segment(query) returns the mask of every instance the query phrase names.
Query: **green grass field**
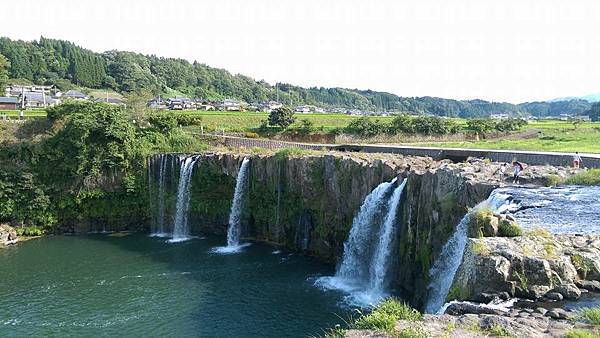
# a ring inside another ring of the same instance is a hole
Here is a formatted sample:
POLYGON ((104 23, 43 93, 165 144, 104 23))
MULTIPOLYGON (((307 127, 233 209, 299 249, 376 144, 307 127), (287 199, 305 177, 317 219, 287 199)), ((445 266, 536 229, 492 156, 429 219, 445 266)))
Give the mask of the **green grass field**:
MULTIPOLYGON (((600 123, 583 122, 575 128, 570 122, 553 120, 530 122, 525 128, 526 138, 522 138, 517 135, 492 140, 442 141, 415 142, 413 137, 410 141, 394 140, 387 143, 410 144, 424 146, 491 149, 546 151, 600 153, 600 123)), ((200 117, 206 131, 246 132, 257 130, 263 120, 267 120, 268 114, 260 112, 240 112, 200 111, 193 110, 174 112, 174 113, 200 117)), ((359 117, 342 114, 296 114, 296 121, 306 119, 312 122, 314 127, 326 133, 336 128, 343 128, 351 121, 359 117)), ((29 110, 25 112, 25 118, 40 118, 45 116, 45 112, 41 110, 29 110)), ((10 118, 18 118, 18 111, 0 111, 0 114, 7 113, 10 118)), ((394 117, 374 117, 384 122, 391 121, 394 117)), ((461 119, 454 119, 462 125, 467 120, 461 119)), ((188 127, 192 131, 199 131, 200 127, 188 127)), ((385 142, 385 138, 379 142, 385 142)))
POLYGON ((573 152, 577 151, 587 153, 600 153, 600 123, 585 123, 579 126, 576 130, 571 123, 564 121, 543 121, 539 122, 532 122, 527 125, 526 129, 533 129, 540 132, 533 137, 524 139, 512 138, 474 141, 452 142, 431 142, 417 143, 420 145, 426 146, 445 147, 491 149, 512 150, 548 151, 567 152, 573 152))
MULTIPOLYGON (((202 123, 210 129, 217 130, 223 130, 233 132, 243 132, 256 130, 260 125, 262 121, 268 119, 268 113, 260 112, 233 112, 211 111, 181 111, 179 113, 202 118, 202 123)), ((321 128, 326 132, 336 128, 345 127, 349 122, 359 117, 342 114, 327 114, 315 113, 313 114, 296 114, 295 116, 297 121, 304 119, 311 121, 316 128, 321 128)), ((377 117, 383 121, 391 121, 392 117, 377 117)))

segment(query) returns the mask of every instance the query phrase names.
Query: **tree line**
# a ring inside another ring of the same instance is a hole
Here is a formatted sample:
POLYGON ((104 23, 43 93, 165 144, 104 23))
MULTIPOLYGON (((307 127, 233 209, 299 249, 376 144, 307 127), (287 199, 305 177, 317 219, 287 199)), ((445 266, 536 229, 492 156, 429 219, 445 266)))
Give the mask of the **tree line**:
POLYGON ((362 117, 352 121, 338 132, 363 137, 372 137, 385 134, 389 135, 404 134, 412 135, 416 134, 423 135, 433 135, 438 136, 464 132, 484 136, 489 133, 498 132, 508 132, 520 130, 528 123, 525 120, 512 118, 498 120, 486 118, 472 119, 468 120, 466 125, 460 125, 455 120, 434 116, 414 116, 402 114, 395 117, 388 123, 375 118, 362 117))
POLYGON ((401 97, 390 93, 356 89, 313 87, 307 88, 281 83, 274 86, 262 80, 257 81, 247 76, 231 73, 223 69, 214 68, 201 63, 180 59, 113 50, 98 54, 69 42, 41 37, 39 40, 30 42, 0 38, 0 85, 6 84, 9 78, 20 81, 55 85, 64 90, 79 86, 91 88, 105 88, 124 93, 143 91, 156 95, 178 93, 188 96, 211 100, 234 98, 250 102, 260 102, 277 99, 286 104, 305 104, 368 111, 393 111, 451 117, 476 118, 498 113, 517 115, 531 115, 541 117, 563 113, 580 114, 590 109, 590 104, 583 100, 551 102, 533 102, 516 105, 507 103, 478 100, 457 100, 432 97, 401 97))

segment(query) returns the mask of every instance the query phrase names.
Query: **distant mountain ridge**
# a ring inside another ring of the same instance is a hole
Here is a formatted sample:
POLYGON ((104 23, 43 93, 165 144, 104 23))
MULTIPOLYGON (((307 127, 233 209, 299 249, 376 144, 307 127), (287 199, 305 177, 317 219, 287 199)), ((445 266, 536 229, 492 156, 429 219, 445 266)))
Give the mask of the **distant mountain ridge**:
POLYGON ((600 102, 600 93, 593 93, 591 94, 590 94, 578 97, 572 97, 574 96, 568 97, 563 97, 550 100, 547 102, 571 101, 569 100, 585 100, 591 103, 600 102))
POLYGON ((0 38, 0 53, 10 61, 9 78, 41 84, 53 84, 63 89, 81 86, 94 89, 107 88, 123 93, 145 91, 158 95, 176 92, 186 96, 214 100, 233 98, 252 103, 279 99, 282 103, 295 105, 306 104, 345 110, 358 110, 364 112, 402 112, 464 118, 486 117, 492 114, 506 114, 516 116, 530 115, 541 117, 562 114, 581 114, 591 107, 588 101, 579 99, 547 102, 529 102, 518 104, 480 100, 458 100, 433 97, 404 97, 385 92, 355 89, 314 87, 306 88, 284 83, 274 86, 262 80, 258 81, 242 74, 232 74, 226 70, 211 67, 195 61, 191 63, 183 59, 168 58, 123 51, 110 51, 98 53, 80 47, 68 41, 41 38, 35 41, 25 41, 0 38))

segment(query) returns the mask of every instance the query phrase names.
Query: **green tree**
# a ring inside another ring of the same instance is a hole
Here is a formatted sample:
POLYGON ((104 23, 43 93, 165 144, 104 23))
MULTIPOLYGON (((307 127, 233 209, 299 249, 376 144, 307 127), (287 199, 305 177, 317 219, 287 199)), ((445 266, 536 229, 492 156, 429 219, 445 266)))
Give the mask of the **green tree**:
POLYGON ((586 114, 590 117, 592 121, 596 122, 600 122, 600 102, 596 102, 598 103, 594 103, 590 109, 584 114, 586 114))
POLYGON ((9 80, 8 74, 10 63, 8 60, 4 55, 0 54, 0 90, 4 89, 8 83, 8 78, 9 80))
POLYGON ((268 118, 269 125, 273 126, 277 126, 285 128, 292 124, 295 120, 294 114, 289 107, 281 107, 271 111, 268 118))

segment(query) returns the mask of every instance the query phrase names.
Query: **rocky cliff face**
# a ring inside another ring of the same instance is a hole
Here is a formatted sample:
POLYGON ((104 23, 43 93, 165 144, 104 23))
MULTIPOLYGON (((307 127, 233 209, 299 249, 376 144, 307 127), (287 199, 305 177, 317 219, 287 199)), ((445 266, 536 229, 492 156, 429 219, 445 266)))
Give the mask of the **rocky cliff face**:
MULTIPOLYGON (((400 228, 394 244, 396 254, 392 260, 392 277, 390 283, 396 290, 418 308, 424 303, 427 272, 441 248, 469 207, 487 198, 494 186, 482 182, 480 175, 488 175, 482 170, 474 170, 472 164, 453 164, 449 162, 437 162, 427 158, 377 154, 346 154, 338 152, 294 155, 286 152, 268 155, 250 155, 226 153, 203 153, 192 176, 191 189, 190 226, 194 234, 209 233, 225 236, 236 177, 244 156, 251 158, 248 184, 242 221, 243 237, 268 242, 334 263, 338 263, 354 217, 367 195, 379 184, 395 177, 407 178, 397 222, 400 228)), ((177 170, 169 170, 171 177, 166 182, 176 188, 177 170)), ((174 190, 171 186, 167 204, 174 205, 174 190)))

